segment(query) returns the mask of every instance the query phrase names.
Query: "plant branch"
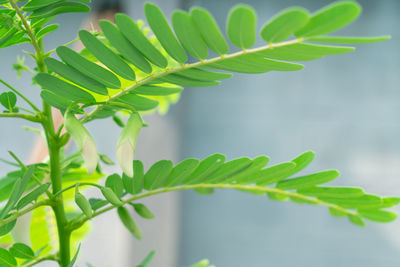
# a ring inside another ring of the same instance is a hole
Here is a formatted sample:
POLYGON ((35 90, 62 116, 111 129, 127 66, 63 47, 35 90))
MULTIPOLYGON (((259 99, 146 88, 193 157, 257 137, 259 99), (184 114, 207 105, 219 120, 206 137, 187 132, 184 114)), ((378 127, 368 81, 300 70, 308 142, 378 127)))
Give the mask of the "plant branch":
POLYGON ((56 197, 60 194, 64 193, 64 192, 75 188, 77 184, 78 184, 79 188, 81 186, 92 186, 94 187, 101 188, 103 187, 95 183, 86 182, 82 182, 84 183, 76 183, 67 187, 56 193, 55 194, 54 196, 56 197))
POLYGON ((58 262, 59 260, 56 254, 49 255, 38 258, 33 261, 28 262, 25 264, 21 265, 21 267, 30 267, 35 265, 41 262, 46 261, 56 261, 58 262))
POLYGON ((209 59, 202 60, 191 64, 183 64, 180 66, 175 68, 167 69, 165 71, 151 75, 143 79, 138 81, 132 86, 123 90, 120 92, 112 96, 107 100, 106 99, 105 104, 98 106, 84 118, 83 118, 82 122, 86 122, 90 120, 103 106, 108 104, 119 97, 128 93, 140 86, 146 84, 151 81, 155 79, 160 78, 167 75, 187 69, 198 67, 228 59, 233 58, 247 54, 251 54, 263 51, 274 48, 282 47, 303 42, 304 41, 303 37, 287 41, 278 43, 273 43, 260 47, 246 50, 242 50, 238 52, 217 57, 209 59))
MULTIPOLYGON (((15 159, 20 166, 20 167, 26 171, 27 171, 27 167, 25 165, 12 151, 8 151, 11 156, 15 159)), ((35 174, 32 174, 32 178, 40 185, 42 185, 42 183, 35 174)), ((54 197, 52 193, 48 190, 46 190, 46 192, 47 196, 51 199, 54 199, 54 197)))
POLYGON ((36 59, 38 64, 39 70, 43 69, 45 67, 42 56, 43 54, 42 50, 37 40, 36 39, 34 34, 29 24, 23 14, 21 10, 17 5, 15 0, 9 0, 10 3, 15 10, 17 14, 24 26, 26 32, 29 37, 34 48, 36 53, 36 59))
POLYGON ((18 95, 32 107, 36 112, 40 112, 39 108, 34 105, 31 101, 20 92, 9 84, 2 79, 0 79, 0 82, 11 90, 18 95))
MULTIPOLYGON (((303 195, 298 193, 281 190, 281 189, 265 187, 253 185, 222 184, 198 184, 194 185, 184 185, 173 187, 160 189, 136 195, 132 197, 122 201, 123 205, 133 201, 151 196, 160 194, 170 192, 193 189, 202 189, 206 188, 217 189, 234 189, 246 191, 252 191, 262 193, 272 193, 282 195, 289 197, 293 197, 298 199, 306 201, 308 203, 325 206, 346 214, 351 215, 357 215, 357 213, 346 209, 334 204, 311 197, 303 195)), ((82 226, 90 218, 85 217, 81 218, 77 218, 70 221, 69 227, 71 227, 72 231, 82 226)), ((115 206, 109 206, 101 210, 96 211, 90 219, 100 215, 117 207, 115 206)))
POLYGON ((30 212, 39 207, 44 206, 52 206, 54 202, 52 200, 48 199, 40 201, 25 209, 14 213, 10 216, 4 219, 0 222, 0 227, 15 220, 16 219, 30 212))
POLYGON ((41 122, 43 121, 39 118, 35 116, 27 114, 15 113, 0 113, 0 117, 7 118, 19 118, 27 120, 33 122, 41 122))

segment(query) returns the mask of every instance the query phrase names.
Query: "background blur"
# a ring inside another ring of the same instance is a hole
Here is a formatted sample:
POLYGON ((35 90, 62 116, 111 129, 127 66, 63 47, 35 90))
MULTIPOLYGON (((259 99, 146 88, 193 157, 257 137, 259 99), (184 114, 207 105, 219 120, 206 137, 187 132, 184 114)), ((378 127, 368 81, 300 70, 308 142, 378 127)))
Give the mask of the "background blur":
MULTIPOLYGON (((216 152, 225 153, 229 159, 241 156, 254 156, 265 154, 271 157, 273 163, 289 160, 307 150, 314 150, 318 156, 309 171, 337 168, 342 174, 336 184, 363 186, 368 191, 385 195, 400 196, 400 14, 400 1, 392 0, 380 1, 362 0, 363 13, 359 20, 342 31, 343 35, 373 35, 392 34, 392 40, 381 43, 360 45, 355 52, 305 63, 305 70, 289 73, 279 72, 257 75, 235 75, 218 87, 202 88, 186 88, 180 101, 164 118, 156 115, 145 118, 150 125, 140 135, 141 140, 136 157, 144 160, 147 166, 156 160, 168 157, 176 162, 188 157, 203 157, 216 152)), ((400 266, 400 220, 390 224, 370 224, 364 229, 353 226, 347 220, 330 217, 326 209, 287 203, 276 203, 265 198, 234 192, 220 191, 207 197, 188 192, 157 197, 147 202, 158 218, 151 222, 139 221, 144 230, 144 241, 135 241, 123 228, 114 214, 102 216, 96 222, 86 244, 82 247, 80 260, 82 267, 87 261, 97 267, 108 266, 128 267, 138 262, 152 249, 159 250, 152 266, 174 267, 185 266, 207 257, 218 267, 313 266, 351 266, 355 267, 400 266)), ((2 120, 0 135, 0 157, 7 158, 7 150, 13 150, 18 155, 29 155, 28 150, 34 139, 32 133, 21 131, 21 121, 2 120)), ((322 0, 241 0, 256 9, 259 17, 258 29, 274 14, 287 6, 299 5, 314 11, 334 1, 322 0)), ((232 0, 159 0, 154 2, 160 5, 168 17, 175 8, 187 9, 194 5, 200 5, 211 11, 223 29, 229 8, 240 1, 232 0)), ((14 82, 15 73, 9 67, 21 47, 0 50, 0 76, 39 101, 38 89, 30 85, 30 77, 26 72, 20 80, 14 82)), ((88 18, 81 15, 64 15, 57 19, 62 27, 45 40, 49 50, 72 39, 88 18)), ((98 144, 100 152, 115 156, 115 144, 120 130, 109 119, 88 125, 98 144)), ((143 1, 120 1, 123 10, 135 19, 143 19, 143 1)), ((0 163, 0 176, 12 169, 7 165, 0 163)), ((94 0, 95 9, 110 1, 94 0)))

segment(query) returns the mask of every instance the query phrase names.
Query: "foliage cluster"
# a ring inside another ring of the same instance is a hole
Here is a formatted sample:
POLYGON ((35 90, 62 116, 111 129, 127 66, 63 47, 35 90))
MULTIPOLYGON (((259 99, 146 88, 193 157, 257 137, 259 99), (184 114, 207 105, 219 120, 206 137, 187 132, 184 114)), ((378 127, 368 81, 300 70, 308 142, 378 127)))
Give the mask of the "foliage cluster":
MULTIPOLYGON (((346 217, 354 224, 364 226, 364 219, 380 222, 391 222, 397 215, 386 209, 399 204, 400 198, 382 197, 364 192, 361 188, 329 186, 325 185, 339 176, 337 170, 327 170, 309 174, 298 174, 314 160, 314 152, 308 151, 287 162, 268 166, 269 157, 261 156, 252 159, 244 157, 227 161, 224 155, 215 154, 203 159, 188 158, 176 164, 169 160, 157 161, 147 171, 140 160, 134 159, 135 146, 141 129, 145 124, 142 118, 144 114, 156 111, 164 114, 170 105, 176 102, 184 87, 198 87, 219 85, 220 80, 231 78, 232 73, 266 73, 272 71, 297 71, 303 68, 302 62, 354 51, 353 47, 339 45, 378 42, 390 37, 348 37, 327 35, 340 29, 355 20, 361 12, 360 5, 351 1, 337 2, 311 14, 306 9, 295 7, 284 10, 263 25, 260 34, 266 45, 255 48, 257 20, 255 11, 247 5, 237 5, 230 11, 226 26, 229 43, 209 12, 199 7, 194 7, 188 12, 180 10, 173 12, 170 25, 160 9, 155 4, 147 3, 144 8, 148 26, 123 14, 116 14, 115 23, 100 20, 101 32, 81 30, 77 39, 49 51, 43 49, 44 38, 59 27, 51 22, 57 15, 73 12, 89 12, 88 0, 32 0, 28 1, 0 0, 0 48, 26 43, 32 44, 33 52, 27 52, 35 62, 33 70, 20 60, 13 66, 18 72, 29 71, 43 101, 41 109, 8 82, 0 80, 6 89, 0 96, 0 102, 4 109, 0 114, 0 118, 17 118, 36 123, 41 128, 32 130, 45 136, 50 158, 42 163, 25 165, 13 152, 9 152, 16 163, 4 160, 18 169, 0 179, 0 201, 5 202, 0 214, 0 232, 2 247, 0 251, 0 266, 31 266, 46 260, 57 261, 61 267, 74 266, 79 250, 79 244, 88 231, 88 222, 101 214, 115 209, 122 223, 133 236, 140 240, 142 233, 131 213, 150 220, 154 214, 138 200, 157 194, 190 189, 202 194, 210 194, 216 189, 232 189, 251 194, 266 196, 274 200, 325 206, 334 217, 346 217), (106 156, 98 153, 94 141, 84 123, 112 117, 116 125, 123 128, 116 148, 117 158, 123 173, 107 175, 103 173, 101 165, 114 163, 106 156), (14 243, 12 232, 18 218, 32 212, 30 227, 30 244, 14 243), (59 109, 64 117, 64 123, 55 129, 51 109, 59 109), (90 187, 98 189, 102 197, 86 199, 85 190, 90 187), (72 137, 79 151, 68 155, 64 148, 72 137), (68 46, 80 40, 85 48, 77 52, 68 46), (29 108, 21 107, 20 101, 25 101, 29 108), (54 228, 58 236, 50 235, 54 228), (106 176, 105 183, 99 181, 106 176)), ((139 266, 146 266, 153 256, 152 251, 139 266)), ((208 261, 201 261, 192 267, 210 266, 208 261)))

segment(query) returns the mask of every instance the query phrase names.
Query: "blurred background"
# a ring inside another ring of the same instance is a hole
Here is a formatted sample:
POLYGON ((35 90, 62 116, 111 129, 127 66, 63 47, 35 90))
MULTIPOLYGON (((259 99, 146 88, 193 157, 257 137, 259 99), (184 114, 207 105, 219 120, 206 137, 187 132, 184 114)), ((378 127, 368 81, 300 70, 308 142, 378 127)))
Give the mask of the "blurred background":
MULTIPOLYGON (((228 159, 243 156, 269 155, 272 164, 289 160, 307 150, 314 150, 318 156, 308 171, 336 168, 341 171, 341 177, 334 183, 344 185, 358 185, 370 192, 391 196, 400 196, 400 17, 400 1, 392 0, 381 1, 360 0, 364 12, 355 23, 342 30, 339 34, 367 36, 391 34, 392 40, 374 44, 359 45, 355 52, 305 63, 305 70, 288 73, 280 72, 257 75, 237 75, 216 87, 185 89, 180 102, 172 107, 166 116, 152 115, 145 118, 150 125, 141 134, 136 157, 144 161, 147 167, 156 160, 170 158, 177 162, 188 157, 203 157, 216 152, 227 154, 228 159)), ((229 191, 219 191, 207 197, 188 192, 158 196, 146 202, 156 215, 156 219, 150 222, 139 220, 145 238, 141 241, 134 240, 123 227, 114 213, 99 217, 81 250, 80 266, 90 263, 96 267, 109 266, 134 267, 150 250, 157 249, 157 255, 151 265, 167 267, 186 266, 207 257, 216 267, 314 266, 354 266, 373 267, 400 266, 400 220, 387 225, 369 223, 366 228, 355 227, 346 220, 331 217, 325 208, 274 202, 266 198, 229 191)), ((0 135, 0 158, 7 158, 7 150, 11 150, 29 160, 29 149, 35 139, 31 132, 21 131, 21 121, 2 120, 0 135)), ((239 2, 252 5, 258 13, 258 31, 270 17, 286 7, 298 5, 314 11, 334 1, 324 0, 243 0, 239 2)), ((232 0, 159 0, 154 2, 161 6, 168 17, 175 8, 188 9, 194 5, 204 6, 214 15, 223 31, 229 8, 240 1, 232 0)), ((31 85, 30 75, 24 73, 21 79, 14 81, 15 73, 10 67, 21 47, 0 50, 0 75, 39 103, 38 88, 31 85)), ((75 38, 78 30, 97 16, 89 17, 75 14, 58 16, 61 28, 45 40, 48 50, 75 38)), ((115 145, 120 130, 108 119, 88 124, 101 152, 115 157, 115 145)), ((105 1, 93 0, 93 11, 120 10, 137 19, 143 19, 143 0, 105 1)), ((13 169, 9 166, 0 162, 0 176, 13 169)))

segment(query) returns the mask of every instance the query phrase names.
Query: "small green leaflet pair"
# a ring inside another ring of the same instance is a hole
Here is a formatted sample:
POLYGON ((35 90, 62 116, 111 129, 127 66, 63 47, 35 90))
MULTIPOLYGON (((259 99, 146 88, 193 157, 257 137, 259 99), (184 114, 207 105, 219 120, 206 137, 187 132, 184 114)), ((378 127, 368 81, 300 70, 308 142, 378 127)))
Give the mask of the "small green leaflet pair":
POLYGON ((0 94, 0 103, 2 106, 6 108, 6 112, 18 112, 18 110, 20 109, 16 108, 17 98, 15 94, 13 92, 9 91, 10 92, 5 92, 0 94))
POLYGON ((325 35, 340 29, 355 20, 361 12, 360 6, 352 1, 338 1, 312 14, 302 8, 291 8, 283 11, 274 17, 262 27, 261 36, 269 45, 251 49, 256 39, 256 14, 251 7, 244 5, 235 6, 229 14, 227 22, 227 35, 230 42, 242 51, 229 54, 228 43, 211 14, 202 8, 194 7, 189 12, 175 11, 172 15, 172 29, 160 9, 154 4, 146 3, 144 8, 147 21, 155 37, 147 37, 139 25, 126 15, 118 13, 115 17, 115 25, 107 21, 100 21, 101 33, 91 33, 87 31, 80 31, 79 36, 90 56, 85 53, 78 53, 65 46, 61 46, 56 49, 61 61, 51 58, 46 59, 46 64, 53 74, 41 73, 34 78, 43 89, 41 95, 46 102, 55 107, 64 110, 74 103, 83 103, 84 107, 95 105, 88 119, 112 116, 117 111, 123 109, 142 111, 154 110, 158 104, 159 97, 179 93, 185 86, 194 87, 211 86, 219 84, 221 80, 231 77, 230 73, 215 72, 210 70, 246 73, 263 73, 271 71, 293 71, 302 69, 303 65, 289 61, 305 61, 318 59, 324 56, 340 54, 353 51, 354 47, 323 45, 316 43, 326 43, 349 44, 375 42, 388 39, 388 36, 374 37, 339 37, 325 35), (201 61, 188 64, 188 54, 201 61), (216 58, 209 58, 209 49, 218 54, 216 58), (292 36, 296 38, 287 41, 292 36))

